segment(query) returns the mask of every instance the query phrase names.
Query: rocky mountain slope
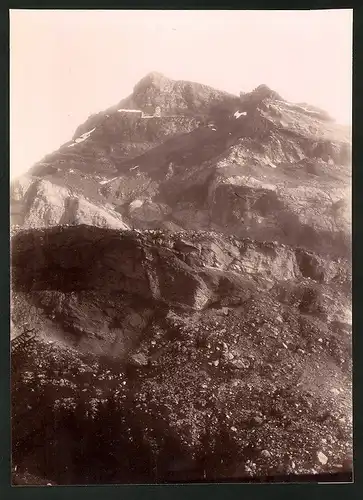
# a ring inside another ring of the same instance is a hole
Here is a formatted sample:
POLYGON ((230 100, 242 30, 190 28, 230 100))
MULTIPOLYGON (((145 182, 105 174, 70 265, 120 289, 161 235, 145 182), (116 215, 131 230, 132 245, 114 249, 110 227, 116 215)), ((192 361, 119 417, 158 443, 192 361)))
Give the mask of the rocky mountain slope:
POLYGON ((23 227, 46 227, 59 224, 89 223, 117 229, 123 223, 126 227, 143 228, 210 230, 301 245, 317 250, 322 246, 349 252, 350 204, 350 133, 346 128, 336 125, 325 113, 304 105, 292 105, 263 85, 239 98, 199 85, 186 82, 173 82, 160 75, 151 74, 136 85, 133 95, 106 112, 93 116, 78 129, 74 139, 31 169, 30 174, 14 183, 12 190, 12 210, 14 223, 23 227), (146 116, 121 110, 136 106, 142 112, 149 112, 150 103, 160 108, 161 116, 146 116), (100 215, 86 218, 86 210, 100 215))
POLYGON ((269 475, 350 471, 352 467, 350 195, 350 132, 321 111, 306 104, 292 104, 264 85, 239 98, 195 83, 173 81, 153 72, 136 85, 132 95, 106 111, 90 117, 67 144, 38 163, 12 185, 12 336, 20 340, 24 328, 33 328, 37 336, 30 341, 15 341, 12 355, 13 381, 13 462, 17 482, 28 484, 32 477, 54 484, 79 484, 103 482, 153 482, 253 478, 269 475))
POLYGON ((14 413, 14 432, 20 449, 14 453, 17 464, 58 483, 104 481, 162 481, 184 477, 240 477, 293 472, 299 474, 350 468, 351 398, 351 346, 350 339, 349 262, 343 259, 329 260, 301 249, 208 233, 123 232, 86 226, 21 232, 14 236, 12 269, 14 329, 28 323, 40 333, 35 345, 12 355, 15 369, 13 398, 22 402, 14 413), (93 436, 98 417, 111 435, 100 446, 102 455, 113 454, 112 465, 104 458, 100 470, 96 457, 87 455, 96 444, 93 436), (41 418, 42 437, 37 436, 36 446, 29 435, 29 411, 33 409, 41 418), (88 451, 63 449, 62 442, 75 440, 74 424, 79 438, 89 444, 88 451), (56 463, 39 455, 36 447, 56 454, 56 463), (27 420, 22 416, 24 405, 29 405, 27 420), (32 451, 24 455, 24 441, 32 451), (103 419, 107 413, 112 420, 109 425, 103 419), (114 405, 112 417, 109 405, 114 405), (54 429, 54 414, 58 423, 54 429))

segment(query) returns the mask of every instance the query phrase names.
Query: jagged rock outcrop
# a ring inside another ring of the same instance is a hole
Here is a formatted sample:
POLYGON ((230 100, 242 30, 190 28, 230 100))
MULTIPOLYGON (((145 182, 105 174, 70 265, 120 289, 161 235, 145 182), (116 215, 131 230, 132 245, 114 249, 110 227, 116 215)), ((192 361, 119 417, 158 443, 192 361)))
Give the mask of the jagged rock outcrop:
POLYGON ((63 225, 89 224, 99 227, 105 227, 123 229, 129 228, 122 220, 120 215, 104 206, 100 205, 95 205, 74 190, 55 185, 47 180, 40 180, 29 185, 23 197, 18 203, 18 225, 25 228, 44 227, 63 225))
POLYGON ((212 106, 218 103, 226 101, 236 102, 236 97, 225 92, 217 90, 211 87, 197 83, 185 81, 174 81, 159 73, 154 72, 147 75, 134 87, 133 95, 120 102, 120 107, 132 108, 134 107, 141 109, 145 112, 153 113, 158 105, 163 115, 183 114, 200 115, 207 114, 212 106))

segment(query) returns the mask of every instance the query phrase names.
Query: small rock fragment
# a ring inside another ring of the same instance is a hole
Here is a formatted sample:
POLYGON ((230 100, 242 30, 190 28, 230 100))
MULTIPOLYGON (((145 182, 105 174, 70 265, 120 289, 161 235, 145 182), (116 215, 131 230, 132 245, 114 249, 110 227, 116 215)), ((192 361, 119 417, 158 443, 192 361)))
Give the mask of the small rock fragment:
POLYGON ((328 462, 328 458, 324 453, 320 452, 318 452, 317 455, 317 457, 319 461, 322 465, 324 465, 328 462))
POLYGON ((271 453, 267 450, 262 450, 261 453, 262 456, 268 458, 272 457, 271 456, 271 453))
POLYGON ((148 363, 148 359, 146 355, 142 353, 137 353, 133 355, 132 355, 130 359, 131 364, 132 364, 135 366, 146 366, 148 363))
POLYGON ((231 365, 237 369, 248 369, 250 365, 250 364, 247 360, 243 360, 237 359, 238 360, 233 360, 231 361, 231 365))
POLYGON ((263 423, 263 419, 262 418, 258 416, 254 416, 251 420, 251 422, 255 425, 261 425, 263 423))

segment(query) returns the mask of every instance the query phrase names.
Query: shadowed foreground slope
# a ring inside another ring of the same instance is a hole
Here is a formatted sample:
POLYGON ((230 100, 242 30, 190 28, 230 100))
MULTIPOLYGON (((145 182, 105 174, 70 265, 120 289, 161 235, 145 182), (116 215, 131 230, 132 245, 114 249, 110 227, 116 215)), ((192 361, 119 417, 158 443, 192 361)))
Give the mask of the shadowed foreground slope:
POLYGON ((29 323, 39 332, 35 341, 13 351, 13 466, 57 484, 116 482, 158 482, 178 480, 254 477, 265 474, 331 472, 351 470, 351 382, 350 265, 346 258, 315 254, 301 248, 205 232, 122 231, 83 226, 22 231, 12 237, 13 333, 21 332, 24 324, 29 323))

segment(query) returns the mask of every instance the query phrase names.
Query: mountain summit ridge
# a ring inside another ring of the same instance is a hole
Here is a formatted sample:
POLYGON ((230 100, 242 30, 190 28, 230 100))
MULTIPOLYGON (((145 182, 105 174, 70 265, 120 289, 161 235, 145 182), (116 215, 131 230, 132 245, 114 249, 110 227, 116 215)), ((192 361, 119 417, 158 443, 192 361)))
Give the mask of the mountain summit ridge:
MULTIPOLYGON (((335 124, 319 109, 289 103, 264 84, 239 97, 191 82, 174 81, 157 72, 151 72, 137 83, 133 94, 112 108, 91 117, 79 127, 73 139, 35 165, 26 176, 27 182, 19 181, 13 185, 13 219, 21 226, 34 224, 43 226, 64 221, 69 224, 85 221, 80 214, 77 220, 65 215, 47 217, 44 213, 53 211, 52 202, 28 185, 42 179, 52 184, 55 193, 62 187, 63 205, 74 199, 112 213, 128 227, 151 228, 217 229, 225 231, 221 213, 225 214, 233 231, 243 235, 245 231, 271 233, 259 220, 267 217, 269 229, 277 224, 271 220, 274 212, 260 212, 258 197, 276 198, 276 209, 297 212, 291 203, 310 204, 307 198, 315 190, 325 201, 328 217, 326 227, 312 218, 303 221, 297 213, 288 215, 289 220, 315 228, 312 232, 323 231, 341 239, 348 232, 349 220, 348 208, 349 192, 350 139, 348 130, 335 124), (228 200, 226 206, 217 209, 219 191, 228 200), (333 207, 340 199, 345 211, 338 214, 333 207), (339 231, 330 232, 331 223, 336 224, 339 214, 339 231), (193 212, 197 216, 198 223, 188 222, 193 212), (20 197, 20 184, 29 186, 20 197), (179 194, 171 201, 170 194, 174 192, 179 194)), ((284 240, 283 232, 289 229, 281 227, 271 237, 284 240)), ((279 227, 282 218, 276 214, 279 227)), ((298 240, 305 239, 304 230, 298 240)))

